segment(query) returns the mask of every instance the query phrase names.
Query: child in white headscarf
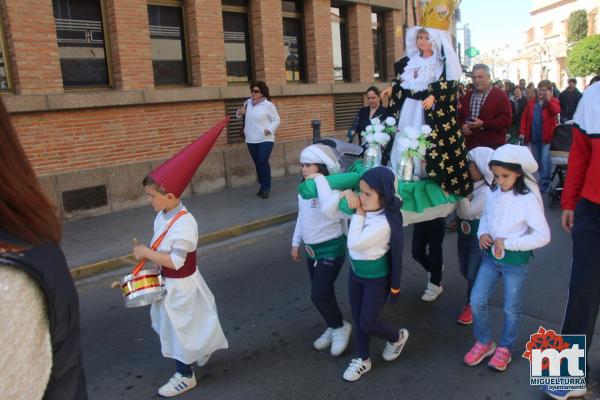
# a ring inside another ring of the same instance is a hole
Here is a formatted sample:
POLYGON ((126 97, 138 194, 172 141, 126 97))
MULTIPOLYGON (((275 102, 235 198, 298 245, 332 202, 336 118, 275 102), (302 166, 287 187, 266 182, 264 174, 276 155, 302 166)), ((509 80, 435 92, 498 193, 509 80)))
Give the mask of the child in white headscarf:
POLYGON ((508 144, 494 151, 489 165, 494 175, 495 181, 485 203, 478 230, 479 245, 485 252, 472 292, 470 302, 473 314, 474 332, 477 341, 464 358, 464 362, 470 366, 478 365, 485 357, 494 354, 488 365, 494 369, 504 372, 511 360, 511 352, 518 335, 518 328, 520 323, 522 290, 528 271, 529 260, 533 250, 542 247, 550 242, 550 230, 544 215, 544 209, 538 186, 533 176, 538 166, 530 151, 526 147, 508 144), (504 289, 504 327, 498 348, 492 340, 487 308, 488 300, 502 278, 504 289))
POLYGON ((482 259, 483 254, 480 248, 477 233, 480 218, 493 181, 493 174, 489 166, 493 150, 486 147, 477 147, 468 152, 470 175, 474 186, 473 193, 467 198, 462 198, 457 205, 457 214, 459 221, 457 248, 460 272, 467 281, 467 302, 456 322, 465 325, 471 324, 473 320, 471 308, 469 303, 471 293, 482 259))
POLYGON ((344 320, 336 299, 334 284, 344 263, 346 252, 346 238, 344 234, 343 215, 337 210, 340 198, 340 191, 332 190, 324 176, 340 172, 340 165, 334 150, 324 144, 313 144, 304 149, 300 156, 302 179, 314 179, 318 194, 318 198, 304 199, 298 194, 298 216, 293 236, 291 253, 293 261, 300 262, 300 244, 304 241, 307 265, 311 282, 311 300, 327 324, 327 328, 320 337, 314 341, 313 346, 316 350, 330 349, 331 356, 339 356, 344 352, 348 345, 352 327, 350 323, 344 320))

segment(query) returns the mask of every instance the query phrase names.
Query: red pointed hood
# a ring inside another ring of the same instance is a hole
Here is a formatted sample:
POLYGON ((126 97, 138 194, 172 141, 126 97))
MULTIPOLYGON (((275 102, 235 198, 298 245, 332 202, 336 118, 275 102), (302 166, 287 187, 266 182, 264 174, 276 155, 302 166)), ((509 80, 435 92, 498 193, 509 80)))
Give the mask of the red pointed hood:
POLYGON ((157 185, 165 189, 167 193, 171 193, 179 198, 190 181, 195 172, 214 145, 218 137, 229 121, 229 116, 218 123, 205 133, 174 156, 150 172, 149 176, 153 178, 157 185))

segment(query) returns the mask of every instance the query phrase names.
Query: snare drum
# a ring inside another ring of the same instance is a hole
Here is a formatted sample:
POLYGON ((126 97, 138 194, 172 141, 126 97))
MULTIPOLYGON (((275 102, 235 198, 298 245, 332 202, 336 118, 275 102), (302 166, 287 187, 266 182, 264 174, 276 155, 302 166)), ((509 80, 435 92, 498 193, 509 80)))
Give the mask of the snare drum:
POLYGON ((121 287, 126 308, 131 308, 143 306, 150 304, 161 299, 166 291, 164 280, 158 269, 148 269, 140 271, 137 275, 130 274, 124 277, 121 282, 121 287))

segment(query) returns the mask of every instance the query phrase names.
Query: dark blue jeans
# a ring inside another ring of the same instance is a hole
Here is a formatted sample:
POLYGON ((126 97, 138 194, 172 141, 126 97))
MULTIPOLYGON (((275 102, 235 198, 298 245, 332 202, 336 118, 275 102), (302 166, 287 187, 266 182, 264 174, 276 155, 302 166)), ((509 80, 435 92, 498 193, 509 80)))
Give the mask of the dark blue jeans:
POLYGON ((472 289, 474 285, 483 257, 483 253, 479 246, 479 241, 477 237, 464 234, 458 229, 457 249, 460 272, 467 281, 467 304, 469 303, 472 289))
POLYGON ((412 257, 423 266, 424 269, 431 274, 430 278, 430 282, 438 286, 440 285, 442 278, 443 258, 442 249, 442 245, 445 233, 445 218, 443 217, 427 221, 413 224, 412 257))
POLYGON ((270 155, 272 151, 274 143, 269 141, 258 143, 247 143, 247 146, 253 161, 255 165, 258 183, 260 184, 260 191, 268 193, 271 188, 271 171, 269 161, 270 155))
POLYGON ((349 294, 353 319, 356 348, 356 353, 359 358, 365 360, 370 358, 369 352, 370 336, 373 335, 384 339, 393 343, 398 341, 399 337, 399 329, 393 328, 382 322, 380 318, 390 291, 390 277, 386 276, 380 278, 366 279, 358 277, 352 271, 349 275, 349 294))
POLYGON ((561 332, 565 334, 583 334, 587 336, 586 345, 589 350, 591 344, 600 305, 600 267, 597 247, 600 242, 600 205, 581 198, 576 207, 574 225, 572 229, 573 253, 571 275, 570 279, 568 300, 563 324, 561 332))
POLYGON ((550 145, 542 142, 531 142, 530 144, 532 153, 535 159, 539 166, 539 176, 540 174, 539 187, 541 192, 547 192, 551 183, 552 164, 550 154, 550 145))
POLYGON ((325 258, 317 260, 307 257, 307 266, 311 281, 311 300, 324 319, 328 327, 334 328, 339 328, 343 326, 343 317, 337 302, 334 285, 345 260, 345 256, 341 256, 334 258, 325 258))

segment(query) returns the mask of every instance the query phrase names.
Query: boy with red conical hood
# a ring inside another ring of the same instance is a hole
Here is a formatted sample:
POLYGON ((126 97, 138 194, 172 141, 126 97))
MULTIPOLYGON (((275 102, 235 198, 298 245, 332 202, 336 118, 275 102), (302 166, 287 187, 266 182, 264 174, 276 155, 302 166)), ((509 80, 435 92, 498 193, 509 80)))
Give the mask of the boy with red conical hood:
POLYGON ((133 249, 134 257, 139 260, 144 258, 159 266, 165 282, 166 292, 162 299, 152 304, 150 312, 153 329, 158 333, 161 343, 161 351, 164 357, 175 359, 176 371, 172 378, 158 390, 158 394, 164 397, 176 396, 197 386, 192 364, 204 365, 214 351, 227 348, 228 344, 220 324, 213 295, 198 270, 196 263, 196 249, 198 238, 197 222, 181 202, 180 197, 192 176, 214 144, 218 136, 227 123, 226 118, 184 149, 151 172, 142 182, 150 203, 158 213, 154 222, 154 235, 152 243, 166 231, 166 234, 155 251, 142 244, 136 244, 133 249))

